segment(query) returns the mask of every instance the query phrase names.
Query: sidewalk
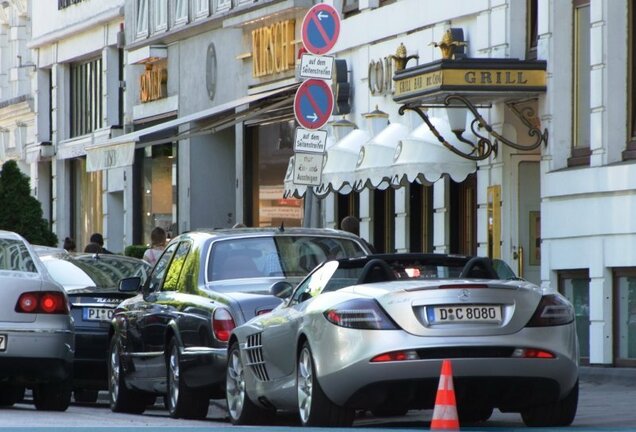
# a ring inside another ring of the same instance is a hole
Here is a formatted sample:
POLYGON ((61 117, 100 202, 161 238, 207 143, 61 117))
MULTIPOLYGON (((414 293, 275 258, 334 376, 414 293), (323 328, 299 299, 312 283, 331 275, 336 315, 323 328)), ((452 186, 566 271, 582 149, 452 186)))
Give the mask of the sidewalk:
POLYGON ((602 383, 610 383, 636 386, 636 368, 607 366, 601 365, 593 365, 589 366, 580 366, 580 378, 589 382, 602 383))

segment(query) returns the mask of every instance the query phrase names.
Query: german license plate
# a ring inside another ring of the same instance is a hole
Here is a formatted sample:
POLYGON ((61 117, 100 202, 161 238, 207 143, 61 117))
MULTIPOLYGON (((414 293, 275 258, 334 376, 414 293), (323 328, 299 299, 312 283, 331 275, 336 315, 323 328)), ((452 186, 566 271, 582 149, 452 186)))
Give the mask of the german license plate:
POLYGON ((115 309, 104 308, 90 307, 85 307, 83 310, 83 319, 87 321, 109 321, 113 318, 115 309))
POLYGON ((0 351, 5 351, 7 346, 7 335, 5 334, 0 334, 0 351))
POLYGON ((429 322, 437 324, 448 323, 497 323, 501 322, 502 313, 501 312, 501 306, 497 305, 447 305, 445 306, 437 306, 428 309, 428 316, 429 322))

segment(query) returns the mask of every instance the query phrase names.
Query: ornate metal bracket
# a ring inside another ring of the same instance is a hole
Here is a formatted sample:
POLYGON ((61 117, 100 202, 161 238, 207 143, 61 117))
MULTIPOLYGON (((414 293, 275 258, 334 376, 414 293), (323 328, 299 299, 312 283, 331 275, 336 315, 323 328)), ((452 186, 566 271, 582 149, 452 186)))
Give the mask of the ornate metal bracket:
POLYGON ((515 114, 528 129, 528 135, 536 138, 535 142, 525 145, 511 141, 495 131, 480 114, 474 104, 465 97, 460 95, 450 95, 445 98, 443 105, 438 105, 434 107, 446 107, 447 109, 460 108, 467 108, 474 117, 470 124, 471 131, 479 140, 475 143, 462 136, 462 131, 453 131, 458 140, 469 145, 473 149, 468 153, 459 149, 447 141, 439 132, 431 122, 423 110, 421 105, 404 105, 398 110, 402 116, 406 110, 411 110, 417 113, 429 127, 431 131, 443 145, 455 154, 471 160, 485 160, 493 153, 496 158, 498 151, 498 143, 500 142, 512 148, 523 151, 528 151, 536 149, 543 143, 547 147, 548 137, 548 132, 545 128, 543 132, 539 129, 535 111, 530 107, 517 108, 518 103, 509 102, 505 105, 515 114), (482 129, 495 138, 494 142, 478 132, 482 129))

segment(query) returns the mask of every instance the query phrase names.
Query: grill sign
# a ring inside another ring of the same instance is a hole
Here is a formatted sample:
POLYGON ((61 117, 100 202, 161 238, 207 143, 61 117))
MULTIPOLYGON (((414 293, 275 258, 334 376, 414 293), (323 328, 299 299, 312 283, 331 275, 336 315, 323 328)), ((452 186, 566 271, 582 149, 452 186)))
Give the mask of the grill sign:
POLYGON ((473 322, 486 323, 497 323, 501 322, 501 307, 496 305, 452 305, 448 306, 428 308, 428 316, 429 322, 436 324, 451 323, 469 323, 473 322))

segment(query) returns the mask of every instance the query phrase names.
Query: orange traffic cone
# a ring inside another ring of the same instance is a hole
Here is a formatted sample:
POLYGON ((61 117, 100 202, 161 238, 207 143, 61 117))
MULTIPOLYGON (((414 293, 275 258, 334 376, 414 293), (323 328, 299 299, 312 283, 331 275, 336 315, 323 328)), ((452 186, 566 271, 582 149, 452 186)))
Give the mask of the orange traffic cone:
POLYGON ((459 422, 456 404, 455 392, 454 390, 451 363, 450 360, 444 360, 442 366, 441 374, 430 428, 432 430, 460 430, 459 422))

